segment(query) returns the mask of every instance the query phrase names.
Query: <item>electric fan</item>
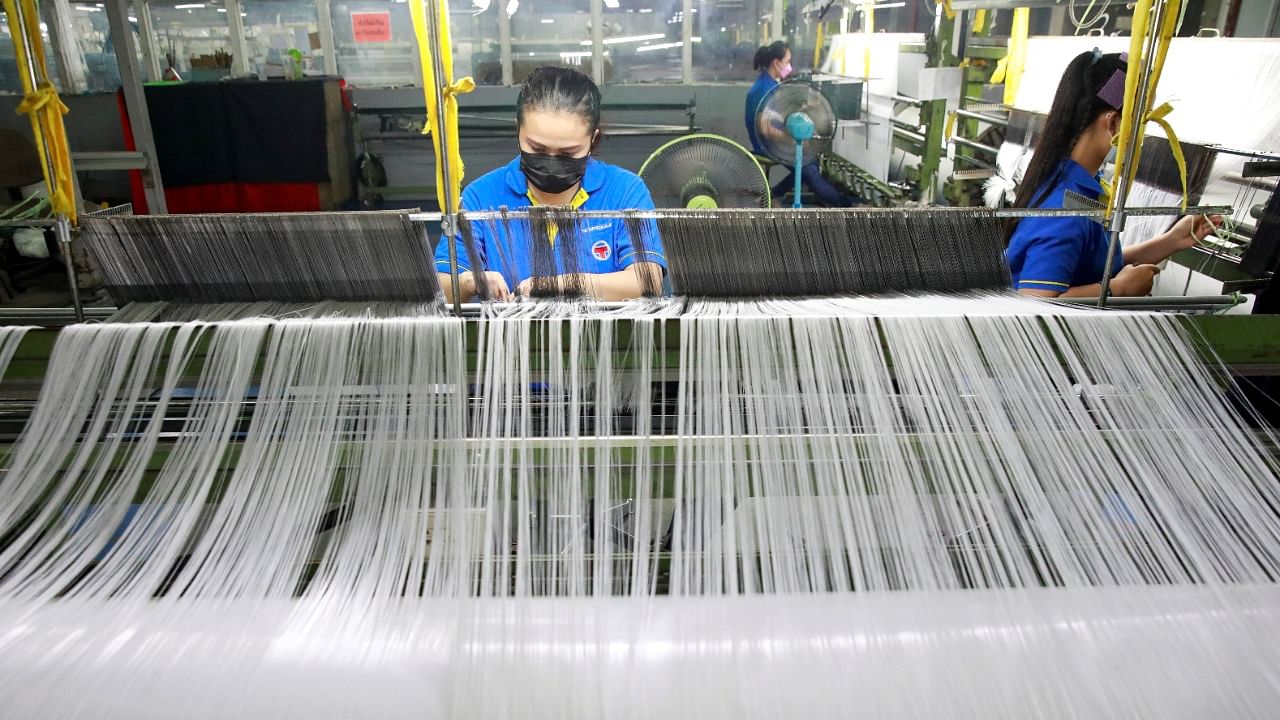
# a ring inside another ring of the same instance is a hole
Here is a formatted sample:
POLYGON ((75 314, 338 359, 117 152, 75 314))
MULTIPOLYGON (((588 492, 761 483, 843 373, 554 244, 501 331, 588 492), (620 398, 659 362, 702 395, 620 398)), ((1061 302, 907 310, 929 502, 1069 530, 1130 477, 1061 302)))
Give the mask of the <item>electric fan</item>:
POLYGON ((762 99, 755 116, 756 132, 768 155, 781 164, 795 169, 794 208, 801 208, 801 174, 798 169, 817 160, 818 156, 830 148, 836 127, 836 119, 832 106, 816 85, 802 80, 793 80, 778 84, 762 99))
POLYGON ((639 174, 649 189, 657 207, 701 209, 770 207, 771 199, 767 176, 754 156, 742 146, 727 138, 710 134, 694 134, 675 139, 658 148, 644 163, 639 174))

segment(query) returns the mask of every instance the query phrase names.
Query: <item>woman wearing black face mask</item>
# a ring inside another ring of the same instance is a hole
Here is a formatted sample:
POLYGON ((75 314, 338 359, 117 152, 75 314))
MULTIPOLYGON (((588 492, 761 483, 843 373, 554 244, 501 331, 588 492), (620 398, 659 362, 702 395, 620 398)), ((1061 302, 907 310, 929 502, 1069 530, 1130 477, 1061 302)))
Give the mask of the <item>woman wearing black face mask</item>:
MULTIPOLYGON (((521 88, 517 109, 519 155, 508 164, 475 180, 464 191, 460 202, 464 211, 496 210, 503 206, 516 211, 534 205, 563 206, 584 210, 654 209, 651 194, 637 175, 594 159, 591 154, 599 140, 600 91, 588 77, 568 68, 546 67, 535 70, 521 88)), ((530 294, 537 250, 543 258, 556 257, 557 276, 538 285, 580 288, 602 301, 637 298, 660 287, 666 264, 655 228, 651 224, 644 238, 632 238, 622 219, 593 219, 578 226, 573 248, 560 247, 553 253, 529 246, 533 242, 547 242, 554 248, 559 231, 549 227, 546 238, 530 239, 531 232, 505 232, 501 226, 473 223, 472 232, 477 258, 470 255, 460 237, 456 251, 462 300, 470 300, 484 283, 493 299, 506 299, 513 294, 530 294), (480 267, 470 267, 478 259, 480 267)), ((436 267, 447 298, 452 302, 447 245, 441 241, 436 250, 436 267)))

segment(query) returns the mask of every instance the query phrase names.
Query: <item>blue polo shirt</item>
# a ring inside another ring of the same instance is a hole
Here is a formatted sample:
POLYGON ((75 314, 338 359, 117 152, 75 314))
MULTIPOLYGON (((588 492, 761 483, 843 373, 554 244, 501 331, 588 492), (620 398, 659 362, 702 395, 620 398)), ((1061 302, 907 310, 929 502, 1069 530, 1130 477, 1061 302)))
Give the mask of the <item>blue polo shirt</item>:
POLYGON ((779 82, 767 72, 761 72, 757 79, 748 92, 745 105, 744 119, 748 135, 754 152, 761 155, 768 155, 757 133, 755 123, 755 115, 765 97, 779 82))
MULTIPOLYGON (((1015 288, 1064 292, 1073 287, 1101 282, 1110 238, 1103 225, 1095 220, 1083 217, 1033 217, 1022 219, 1017 226, 1006 251, 1006 259, 1010 266, 1015 288)), ((1070 190, 1095 200, 1100 198, 1102 189, 1098 179, 1068 157, 1059 166, 1049 181, 1037 191, 1037 196, 1045 199, 1035 207, 1048 209, 1062 208, 1065 190, 1070 190), (1050 182, 1052 186, 1046 196, 1044 192, 1050 182)), ((1112 272, 1114 276, 1124 265, 1121 250, 1117 246, 1112 272)))
MULTIPOLYGON (((595 274, 616 272, 642 261, 658 263, 666 271, 666 262, 655 222, 647 221, 643 250, 636 248, 622 218, 594 218, 580 223, 575 253, 577 266, 573 271, 595 274)), ((509 233, 501 224, 477 221, 471 224, 473 239, 485 271, 500 272, 511 290, 534 274, 529 225, 522 221, 513 223, 509 233)), ((578 198, 586 197, 578 207, 582 210, 651 210, 655 208, 650 192, 637 175, 619 167, 592 159, 588 161, 578 198)), ((462 210, 498 210, 502 205, 513 211, 530 208, 529 187, 518 156, 508 164, 481 176, 466 187, 461 198, 462 210)), ((447 245, 442 240, 436 247, 435 264, 439 272, 450 273, 447 245)), ((459 236, 457 244, 458 271, 473 271, 463 240, 459 236)), ((567 272, 557 252, 558 275, 567 272)), ((556 242, 556 238, 544 238, 544 242, 556 242)))

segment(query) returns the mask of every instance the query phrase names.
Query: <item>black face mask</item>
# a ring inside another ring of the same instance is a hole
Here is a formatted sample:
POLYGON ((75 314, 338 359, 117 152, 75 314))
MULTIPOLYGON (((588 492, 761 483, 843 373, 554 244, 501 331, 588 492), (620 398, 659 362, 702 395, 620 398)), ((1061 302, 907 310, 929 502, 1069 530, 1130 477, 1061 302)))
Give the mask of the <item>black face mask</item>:
POLYGON ((521 150, 521 168, 529 183, 539 191, 550 194, 558 194, 564 192, 580 182, 585 174, 588 157, 575 158, 525 152, 521 150))

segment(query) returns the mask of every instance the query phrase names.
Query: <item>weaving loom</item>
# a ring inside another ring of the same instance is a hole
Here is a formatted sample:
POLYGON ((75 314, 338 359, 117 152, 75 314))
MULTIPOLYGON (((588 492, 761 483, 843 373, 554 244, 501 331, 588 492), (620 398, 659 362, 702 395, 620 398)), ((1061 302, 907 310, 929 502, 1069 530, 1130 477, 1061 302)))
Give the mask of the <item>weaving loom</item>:
MULTIPOLYGON (((7 419, 25 428, 7 450, 0 488, 0 704, 11 717, 837 717, 1268 717, 1279 699, 1280 497, 1272 432, 1249 429, 1252 414, 1229 403, 1217 350, 1231 362, 1275 360, 1271 319, 1099 312, 1008 295, 996 214, 949 211, 669 212, 630 214, 633 240, 661 232, 678 296, 607 307, 571 297, 469 307, 462 318, 447 314, 422 253, 421 237, 399 217, 341 217, 365 263, 310 263, 303 254, 253 252, 267 243, 292 247, 316 220, 140 218, 86 219, 84 239, 118 298, 215 303, 134 302, 108 323, 51 330, 7 328, 0 337, 7 419), (174 267, 136 262, 161 238, 185 235, 194 222, 231 262, 191 268, 196 243, 171 243, 174 267), (17 394, 43 377, 39 400, 23 410, 17 394), (347 302, 312 302, 345 282, 347 302)), ((462 220, 560 231, 556 252, 572 258, 584 215, 548 210, 462 220)))

